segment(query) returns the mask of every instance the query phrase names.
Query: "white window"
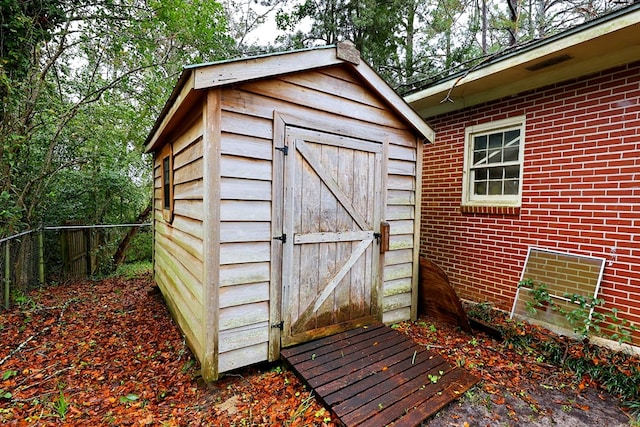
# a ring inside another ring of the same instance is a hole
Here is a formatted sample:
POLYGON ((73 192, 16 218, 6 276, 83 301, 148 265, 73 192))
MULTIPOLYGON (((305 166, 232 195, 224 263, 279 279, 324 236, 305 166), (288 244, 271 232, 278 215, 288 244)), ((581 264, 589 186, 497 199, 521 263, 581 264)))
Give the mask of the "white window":
POLYGON ((524 115, 512 118, 474 126, 467 128, 465 134, 465 153, 464 164, 463 197, 462 204, 469 206, 520 206, 522 186, 522 173, 525 120, 524 115))

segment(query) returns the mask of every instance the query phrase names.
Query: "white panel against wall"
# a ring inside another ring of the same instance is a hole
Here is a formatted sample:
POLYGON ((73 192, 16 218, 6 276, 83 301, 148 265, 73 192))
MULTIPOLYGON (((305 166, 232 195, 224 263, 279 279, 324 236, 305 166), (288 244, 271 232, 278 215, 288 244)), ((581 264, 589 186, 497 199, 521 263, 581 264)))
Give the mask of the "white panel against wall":
POLYGON ((221 178, 221 199, 225 200, 262 200, 267 201, 271 200, 271 182, 267 181, 260 181, 247 179, 227 178, 221 178))
POLYGON ((271 203, 267 201, 250 201, 224 200, 220 202, 221 217, 221 221, 271 221, 271 203))
POLYGON ((220 267, 220 286, 225 286, 248 283, 254 283, 266 281, 269 281, 270 277, 270 264, 267 262, 260 262, 258 263, 234 264, 224 265, 220 267))
POLYGON ((220 245, 220 265, 260 262, 270 260, 270 242, 257 242, 253 243, 226 243, 220 245))
POLYGON ((269 317, 269 313, 268 302, 259 302, 245 305, 221 308, 219 313, 220 331, 229 330, 268 321, 269 317))

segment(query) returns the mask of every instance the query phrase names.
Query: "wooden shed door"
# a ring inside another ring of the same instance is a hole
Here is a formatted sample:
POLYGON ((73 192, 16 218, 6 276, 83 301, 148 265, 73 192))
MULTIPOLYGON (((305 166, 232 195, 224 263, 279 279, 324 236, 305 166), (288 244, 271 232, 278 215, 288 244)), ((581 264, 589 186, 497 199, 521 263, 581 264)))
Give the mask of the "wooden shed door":
POLYGON ((378 232, 382 206, 381 181, 382 159, 382 144, 287 126, 285 137, 287 154, 284 158, 284 177, 283 230, 287 240, 283 243, 282 266, 282 318, 284 322, 280 345, 285 346, 328 335, 379 319, 378 291, 380 255, 374 234, 378 232))

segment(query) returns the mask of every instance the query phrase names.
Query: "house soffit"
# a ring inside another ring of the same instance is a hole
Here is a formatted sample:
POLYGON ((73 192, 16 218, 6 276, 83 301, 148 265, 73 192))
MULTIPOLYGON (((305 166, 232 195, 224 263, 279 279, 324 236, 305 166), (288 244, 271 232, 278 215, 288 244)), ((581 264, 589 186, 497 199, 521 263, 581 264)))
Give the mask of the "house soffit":
POLYGON ((505 56, 478 68, 446 79, 427 88, 409 95, 404 98, 421 116, 426 118, 453 111, 579 77, 640 60, 640 7, 634 7, 631 11, 580 31, 574 31, 565 36, 557 37, 549 42, 541 41, 533 48, 524 50, 524 52, 505 56))

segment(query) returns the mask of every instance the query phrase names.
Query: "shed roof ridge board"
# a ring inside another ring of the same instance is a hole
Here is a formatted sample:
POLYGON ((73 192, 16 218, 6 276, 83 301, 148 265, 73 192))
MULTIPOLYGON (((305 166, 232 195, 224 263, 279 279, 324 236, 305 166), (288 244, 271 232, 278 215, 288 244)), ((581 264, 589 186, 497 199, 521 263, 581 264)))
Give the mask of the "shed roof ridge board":
POLYGON ((405 96, 405 100, 410 104, 432 94, 449 88, 453 82, 458 85, 481 79, 498 71, 531 61, 562 50, 567 47, 595 39, 602 36, 622 29, 640 22, 640 1, 629 6, 615 11, 548 37, 532 41, 516 48, 511 48, 489 60, 485 64, 474 69, 474 66, 447 76, 434 82, 427 87, 416 91, 405 96))
POLYGON ((263 79, 280 75, 344 64, 357 72, 368 84, 370 89, 380 96, 406 121, 427 140, 433 142, 435 138, 435 133, 418 113, 374 70, 363 59, 357 64, 341 59, 337 55, 339 45, 328 46, 233 59, 216 62, 192 65, 184 68, 173 91, 145 141, 146 152, 153 151, 159 135, 183 102, 192 92, 202 89, 221 87, 252 80, 263 79))

